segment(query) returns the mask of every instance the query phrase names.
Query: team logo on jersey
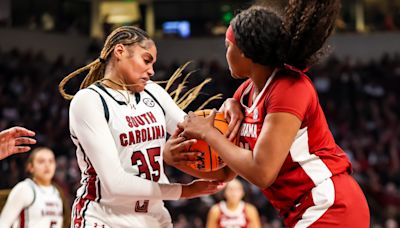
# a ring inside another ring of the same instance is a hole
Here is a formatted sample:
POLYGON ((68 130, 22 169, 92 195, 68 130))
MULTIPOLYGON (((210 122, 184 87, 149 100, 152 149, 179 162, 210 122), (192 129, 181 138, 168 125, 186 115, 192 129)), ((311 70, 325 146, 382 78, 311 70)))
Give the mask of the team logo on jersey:
POLYGON ((149 107, 154 107, 155 103, 154 100, 153 100, 149 98, 144 98, 143 100, 144 104, 145 104, 149 107))
POLYGON ((253 112, 253 120, 257 120, 258 118, 258 109, 255 109, 253 112))

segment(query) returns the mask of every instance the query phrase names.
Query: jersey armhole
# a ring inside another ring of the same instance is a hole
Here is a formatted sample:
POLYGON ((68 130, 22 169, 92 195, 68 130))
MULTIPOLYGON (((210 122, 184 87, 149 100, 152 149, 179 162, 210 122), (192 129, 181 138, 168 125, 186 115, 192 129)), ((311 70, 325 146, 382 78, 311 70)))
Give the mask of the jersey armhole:
POLYGON ((36 193, 34 185, 33 180, 28 179, 31 181, 28 182, 30 187, 31 187, 33 194, 33 199, 31 203, 25 208, 27 208, 33 205, 35 201, 36 197, 36 193))
POLYGON ((94 91, 100 96, 104 111, 105 118, 107 121, 108 123, 109 121, 109 110, 105 100, 101 94, 99 92, 92 88, 89 88, 89 89, 94 91))

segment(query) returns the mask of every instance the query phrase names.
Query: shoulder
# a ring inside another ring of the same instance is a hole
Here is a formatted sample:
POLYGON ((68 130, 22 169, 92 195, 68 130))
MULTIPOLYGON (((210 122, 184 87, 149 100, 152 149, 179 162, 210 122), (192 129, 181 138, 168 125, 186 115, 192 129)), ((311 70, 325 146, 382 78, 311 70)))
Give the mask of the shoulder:
POLYGON ((72 100, 72 102, 78 102, 84 100, 93 99, 98 97, 98 94, 94 90, 89 88, 85 88, 78 91, 74 96, 72 100))
POLYGON ((246 212, 254 214, 252 213, 258 213, 257 208, 253 205, 249 203, 245 203, 245 208, 246 212))
POLYGON ((160 85, 153 81, 148 81, 148 82, 145 87, 145 91, 146 90, 154 95, 163 94, 167 93, 164 88, 160 86, 160 85))
POLYGON ((87 88, 86 88, 78 91, 74 96, 71 102, 71 104, 70 106, 72 110, 78 106, 80 107, 78 108, 90 106, 98 102, 99 103, 101 102, 99 98, 99 94, 95 91, 91 89, 87 88))
POLYGON ((13 195, 18 198, 17 199, 27 203, 28 204, 33 202, 35 197, 35 192, 34 188, 35 184, 31 179, 28 178, 23 181, 20 182, 11 190, 10 195, 13 195))
POLYGON ((220 204, 218 203, 216 204, 215 204, 210 208, 210 212, 212 213, 219 214, 220 212, 220 204))
POLYGON ((13 190, 16 189, 20 191, 33 191, 33 190, 35 183, 30 179, 28 178, 18 183, 13 189, 13 190))
POLYGON ((300 91, 308 91, 313 93, 315 91, 311 80, 305 75, 304 74, 298 75, 278 74, 275 78, 272 87, 274 87, 276 91, 277 90, 286 90, 290 89, 291 91, 295 90, 300 91))

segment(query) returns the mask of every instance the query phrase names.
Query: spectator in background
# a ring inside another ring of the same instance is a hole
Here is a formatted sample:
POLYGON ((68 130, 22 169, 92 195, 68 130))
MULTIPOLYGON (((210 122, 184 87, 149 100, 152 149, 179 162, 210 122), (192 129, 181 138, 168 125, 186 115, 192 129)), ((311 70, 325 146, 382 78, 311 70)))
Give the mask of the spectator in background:
POLYGON ((212 206, 208 214, 206 228, 234 228, 238 227, 245 228, 261 228, 260 218, 257 210, 251 203, 247 203, 242 200, 245 195, 245 192, 242 183, 237 179, 232 179, 226 186, 224 193, 225 200, 218 203, 212 206))
POLYGON ((29 228, 42 227, 60 228, 63 227, 63 201, 60 193, 56 187, 51 183, 54 176, 56 167, 55 157, 53 151, 48 148, 41 147, 32 151, 28 159, 26 170, 31 174, 31 178, 28 178, 16 185, 11 191, 0 216, 0 228, 19 227, 25 227, 29 228))

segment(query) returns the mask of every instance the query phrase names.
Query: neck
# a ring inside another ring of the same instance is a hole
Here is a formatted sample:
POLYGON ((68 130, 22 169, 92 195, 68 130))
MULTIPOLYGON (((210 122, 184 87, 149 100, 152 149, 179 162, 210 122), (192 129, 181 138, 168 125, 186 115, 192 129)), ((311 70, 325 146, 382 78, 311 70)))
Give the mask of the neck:
POLYGON ((258 64, 254 64, 254 65, 251 71, 252 72, 250 77, 253 82, 255 87, 254 94, 256 97, 264 87, 267 81, 271 76, 275 68, 258 64))
POLYGON ((234 202, 228 201, 230 202, 226 201, 226 205, 229 210, 235 210, 239 205, 240 201, 234 202))
POLYGON ((117 90, 126 90, 126 88, 124 88, 123 84, 125 84, 118 75, 118 74, 113 66, 112 62, 106 66, 106 67, 103 80, 102 81, 103 84, 110 88, 117 90))
POLYGON ((33 176, 33 180, 37 185, 44 186, 50 186, 51 184, 51 180, 45 180, 40 178, 34 177, 33 176))

